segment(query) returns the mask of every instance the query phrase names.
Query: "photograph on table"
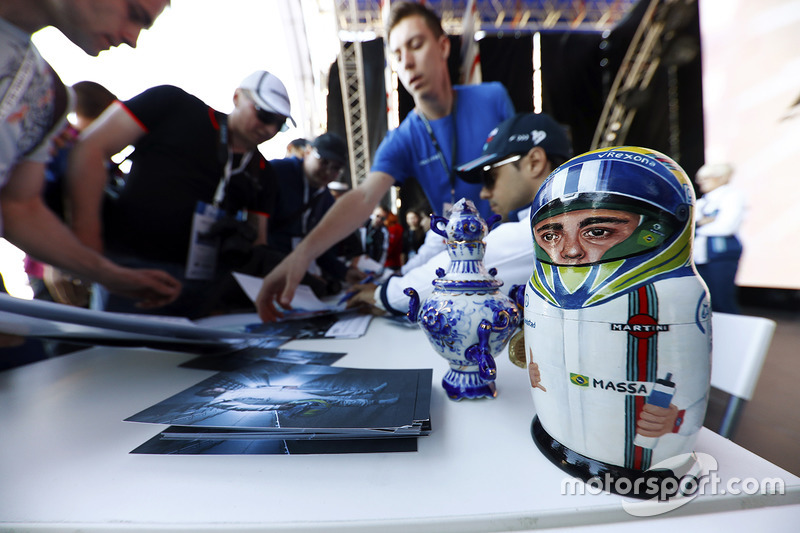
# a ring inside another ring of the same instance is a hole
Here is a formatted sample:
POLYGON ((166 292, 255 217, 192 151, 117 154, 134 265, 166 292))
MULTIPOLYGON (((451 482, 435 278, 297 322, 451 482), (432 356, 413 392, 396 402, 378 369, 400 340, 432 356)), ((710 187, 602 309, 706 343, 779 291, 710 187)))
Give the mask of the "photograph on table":
POLYGON ((290 439, 292 434, 305 435, 321 430, 335 428, 343 433, 374 428, 402 430, 429 419, 431 370, 385 370, 338 368, 316 365, 297 365, 275 362, 261 362, 240 371, 219 373, 125 420, 127 421, 199 427, 257 429, 279 433, 290 439))
POLYGON ((338 439, 296 439, 292 440, 278 439, 253 439, 243 435, 233 438, 207 439, 195 428, 191 428, 195 430, 193 434, 186 434, 182 439, 165 432, 157 435, 132 451, 133 454, 202 455, 296 455, 319 454, 374 453, 403 452, 417 452, 417 437, 408 437, 385 439, 346 438, 338 439))
MULTIPOLYGON (((296 364, 314 364, 330 366, 344 356, 346 352, 331 352, 281 349, 274 347, 250 346, 232 353, 211 355, 197 357, 179 365, 183 367, 227 372, 242 369, 250 365, 259 363, 263 361, 273 361, 296 364)), ((290 339, 267 339, 273 342, 280 340, 286 341, 290 339)))
POLYGON ((304 339, 324 338, 326 332, 340 319, 336 314, 330 313, 315 315, 274 323, 263 323, 256 313, 239 313, 227 315, 219 315, 196 320, 195 324, 199 326, 222 330, 234 333, 243 333, 267 336, 271 338, 304 339))

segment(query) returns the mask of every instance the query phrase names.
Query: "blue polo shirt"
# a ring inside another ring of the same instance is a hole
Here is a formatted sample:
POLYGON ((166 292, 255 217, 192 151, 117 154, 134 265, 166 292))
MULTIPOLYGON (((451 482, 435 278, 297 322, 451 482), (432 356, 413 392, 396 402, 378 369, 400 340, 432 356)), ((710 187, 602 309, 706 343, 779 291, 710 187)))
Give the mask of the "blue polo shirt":
POLYGON ((492 215, 488 202, 479 198, 481 184, 471 184, 456 178, 455 195, 451 194, 450 171, 453 167, 452 154, 454 142, 456 147, 456 167, 480 156, 489 133, 501 122, 514 114, 513 105, 504 86, 497 81, 477 85, 455 86, 455 117, 451 115, 429 122, 445 161, 444 166, 422 119, 415 111, 410 112, 397 129, 388 133, 377 149, 371 170, 389 174, 401 185, 409 178, 416 178, 425 193, 434 213, 442 215, 444 203, 453 203, 463 197, 471 199, 484 218, 492 215))

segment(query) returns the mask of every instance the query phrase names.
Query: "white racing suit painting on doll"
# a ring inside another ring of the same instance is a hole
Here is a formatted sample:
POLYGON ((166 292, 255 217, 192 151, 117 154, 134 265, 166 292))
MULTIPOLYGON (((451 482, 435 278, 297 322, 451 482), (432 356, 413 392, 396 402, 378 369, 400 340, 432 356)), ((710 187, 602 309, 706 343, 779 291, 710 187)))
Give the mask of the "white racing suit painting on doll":
MULTIPOLYGON (((537 419, 547 437, 566 450, 625 471, 641 472, 667 458, 691 451, 705 415, 710 377, 711 311, 705 286, 691 264, 694 194, 688 177, 677 164, 659 152, 635 147, 618 147, 588 152, 565 163, 549 176, 534 200, 531 215, 535 255, 533 274, 526 288, 524 302, 525 343, 537 419)), ((579 469, 582 458, 572 460, 579 469)))

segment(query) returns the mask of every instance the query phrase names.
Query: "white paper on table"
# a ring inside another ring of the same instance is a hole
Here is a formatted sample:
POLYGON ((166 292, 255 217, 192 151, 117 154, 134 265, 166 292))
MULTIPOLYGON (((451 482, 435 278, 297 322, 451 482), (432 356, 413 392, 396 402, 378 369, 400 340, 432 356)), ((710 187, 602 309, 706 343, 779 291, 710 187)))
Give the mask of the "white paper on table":
MULTIPOLYGON (((306 311, 320 311, 333 309, 334 307, 321 301, 313 292, 309 286, 300 284, 297 288, 291 303, 292 309, 306 311)), ((260 289, 263 278, 234 272, 234 277, 248 297, 254 304, 260 289)))
POLYGON ((361 271, 367 273, 379 273, 383 271, 383 265, 382 265, 370 257, 366 255, 361 255, 358 259, 357 264, 357 268, 361 271))
POLYGON ((357 315, 346 318, 342 318, 332 325, 325 334, 325 337, 348 338, 357 338, 364 335, 373 315, 357 315))
POLYGON ((251 337, 250 333, 225 331, 216 329, 199 327, 191 321, 182 317, 118 313, 87 309, 39 300, 25 300, 0 293, 0 333, 24 336, 64 339, 90 339, 93 344, 104 344, 105 339, 113 339, 115 344, 120 343, 127 345, 141 346, 156 342, 160 344, 170 342, 182 344, 199 343, 204 344, 237 342, 251 337))

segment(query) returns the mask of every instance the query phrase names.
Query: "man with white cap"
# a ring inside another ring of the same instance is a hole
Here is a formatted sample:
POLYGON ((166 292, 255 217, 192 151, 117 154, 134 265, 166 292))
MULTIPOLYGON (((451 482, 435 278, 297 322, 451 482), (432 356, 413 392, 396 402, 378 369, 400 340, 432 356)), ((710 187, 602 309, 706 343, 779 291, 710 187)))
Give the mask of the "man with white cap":
MULTIPOLYGON (((206 295, 237 260, 245 260, 248 247, 266 242, 267 219, 273 210, 275 189, 273 169, 256 148, 287 127, 286 120, 293 122, 287 90, 277 77, 266 71, 257 71, 246 77, 233 93, 234 110, 227 116, 179 88, 167 85, 151 88, 127 101, 113 104, 83 135, 74 148, 67 175, 73 230, 84 243, 126 265, 157 265, 185 283, 180 299, 158 312, 195 318, 208 312, 206 295), (103 208, 103 189, 107 178, 102 161, 133 144, 132 166, 121 194, 103 208)), ((99 290, 92 307, 111 311, 136 312, 128 303, 99 290)))

